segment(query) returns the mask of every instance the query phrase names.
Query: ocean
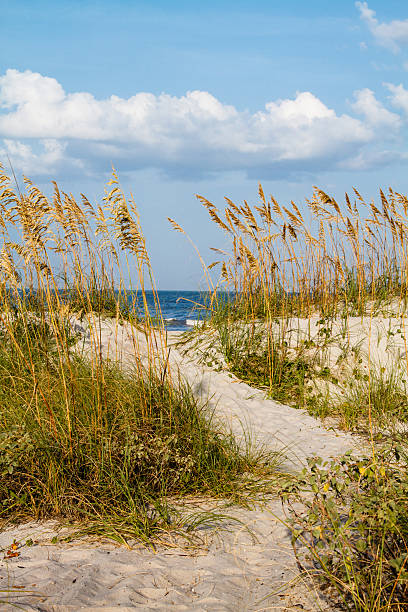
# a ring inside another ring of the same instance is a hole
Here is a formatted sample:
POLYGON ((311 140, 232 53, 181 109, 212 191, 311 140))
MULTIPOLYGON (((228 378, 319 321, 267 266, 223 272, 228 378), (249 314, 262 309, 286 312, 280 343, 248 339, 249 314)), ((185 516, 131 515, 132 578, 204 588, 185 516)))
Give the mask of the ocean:
MULTIPOLYGON (((199 324, 206 316, 206 311, 202 308, 200 309, 199 305, 204 305, 209 296, 209 292, 160 290, 157 293, 159 300, 163 318, 165 322, 166 326, 169 330, 184 330, 193 329, 194 326, 199 324)), ((150 313, 154 316, 155 310, 153 296, 153 291, 146 291, 146 297, 150 313)))
MULTIPOLYGON (((207 317, 207 312, 204 305, 209 302, 210 292, 163 290, 158 290, 157 295, 159 300, 161 311, 166 327, 170 330, 185 330, 192 329, 207 317)), ((135 306, 137 314, 143 318, 144 316, 144 305, 142 295, 140 291, 127 290, 126 294, 129 305, 135 306)), ((151 317, 156 317, 156 310, 153 291, 146 291, 147 306, 151 317)), ((33 290, 25 289, 27 290, 18 290, 20 294, 26 293, 27 296, 32 294, 33 290)), ((217 294, 225 299, 229 295, 227 292, 221 292, 217 294)), ((62 295, 64 290, 60 290, 62 295)))

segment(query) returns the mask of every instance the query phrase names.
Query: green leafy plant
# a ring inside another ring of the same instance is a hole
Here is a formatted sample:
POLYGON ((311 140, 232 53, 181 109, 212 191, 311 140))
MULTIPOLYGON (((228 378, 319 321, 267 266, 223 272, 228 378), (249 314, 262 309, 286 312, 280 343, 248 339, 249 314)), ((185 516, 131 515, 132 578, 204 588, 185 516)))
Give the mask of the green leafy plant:
POLYGON ((305 510, 294 512, 291 522, 294 543, 301 565, 316 575, 324 585, 336 591, 346 609, 361 612, 378 612, 388 610, 404 611, 408 597, 408 481, 407 470, 408 450, 405 440, 382 447, 373 458, 353 457, 348 454, 331 463, 324 463, 319 459, 309 460, 309 468, 304 470, 299 489, 310 491, 311 497, 298 494, 295 498, 300 499, 305 510))

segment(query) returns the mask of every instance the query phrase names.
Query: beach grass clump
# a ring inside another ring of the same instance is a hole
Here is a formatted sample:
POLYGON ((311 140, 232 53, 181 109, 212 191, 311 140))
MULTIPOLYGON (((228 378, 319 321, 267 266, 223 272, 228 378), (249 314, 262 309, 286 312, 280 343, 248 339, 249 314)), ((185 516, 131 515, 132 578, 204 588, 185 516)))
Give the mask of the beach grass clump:
POLYGON ((273 339, 265 333, 264 325, 260 324, 248 325, 239 320, 231 321, 228 316, 222 319, 218 314, 216 326, 219 337, 219 344, 229 369, 240 379, 255 387, 266 390, 269 396, 279 401, 285 401, 300 407, 304 407, 307 400, 307 389, 308 381, 317 371, 311 360, 306 359, 300 350, 296 354, 285 344, 280 343, 279 338, 274 336, 273 339))
POLYGON ((175 388, 152 372, 141 377, 139 373, 125 374, 115 365, 95 365, 75 355, 61 364, 50 329, 39 322, 21 331, 19 322, 12 328, 13 341, 4 333, 0 343, 0 395, 1 407, 0 430, 0 518, 4 521, 13 519, 62 517, 97 525, 104 534, 103 525, 121 524, 123 532, 142 538, 153 531, 154 524, 164 528, 158 508, 164 508, 166 497, 196 494, 231 495, 238 486, 243 473, 253 472, 251 459, 239 450, 232 437, 224 434, 212 424, 210 416, 197 402, 186 387, 175 388))
POLYGON ((299 564, 318 579, 331 601, 339 600, 336 608, 359 612, 382 612, 388 610, 405 611, 408 599, 408 447, 405 439, 401 438, 380 448, 370 457, 354 457, 349 454, 328 464, 316 459, 309 460, 309 469, 303 472, 303 488, 311 494, 306 499, 303 493, 300 498, 305 509, 301 514, 297 511, 292 515, 291 525, 295 549, 298 553, 299 564))
POLYGON ((214 497, 243 498, 242 490, 254 490, 273 469, 267 457, 250 453, 221 428, 168 365, 169 349, 148 254, 134 199, 125 197, 114 172, 101 204, 93 206, 83 194, 79 204, 72 195, 62 192, 55 183, 53 195, 49 198, 27 179, 22 193, 3 170, 0 174, 0 522, 4 525, 14 520, 60 518, 76 521, 78 529, 119 539, 137 538, 147 542, 164 531, 191 526, 168 501, 199 494, 214 497), (110 317, 109 338, 119 338, 124 317, 128 344, 125 370, 118 352, 104 348, 104 317, 110 317), (145 287, 152 291, 154 306, 149 311, 145 287), (127 286, 133 299, 128 299, 127 286))
POLYGON ((380 435, 386 432, 391 433, 395 427, 397 428, 408 421, 408 393, 406 383, 406 374, 398 368, 391 370, 372 367, 368 374, 363 374, 357 370, 352 373, 342 391, 332 396, 328 394, 308 396, 307 407, 310 413, 323 419, 329 416, 335 417, 340 427, 345 430, 359 431, 360 433, 380 435))

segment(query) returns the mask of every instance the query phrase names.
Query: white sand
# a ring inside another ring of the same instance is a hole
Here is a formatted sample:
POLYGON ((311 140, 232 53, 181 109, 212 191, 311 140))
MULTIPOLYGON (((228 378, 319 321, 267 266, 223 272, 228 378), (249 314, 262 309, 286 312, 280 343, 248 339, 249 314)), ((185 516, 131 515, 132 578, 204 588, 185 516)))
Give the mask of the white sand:
MULTIPOLYGON (((23 525, 0 532, 0 549, 6 549, 15 540, 23 544, 29 538, 39 541, 33 547, 21 546, 19 558, 0 561, 0 590, 20 585, 25 589, 13 589, 13 593, 0 593, 0 610, 2 599, 23 606, 27 610, 127 610, 138 608, 145 610, 230 610, 234 612, 248 610, 311 610, 328 609, 309 584, 298 582, 294 587, 284 586, 298 574, 287 528, 279 521, 285 517, 280 502, 271 500, 266 507, 250 510, 236 508, 227 512, 239 518, 243 525, 231 522, 229 531, 221 530, 218 535, 212 529, 202 532, 203 544, 192 552, 178 545, 171 549, 159 548, 156 552, 138 547, 130 550, 107 543, 78 542, 51 544, 51 538, 59 531, 55 523, 23 525), (244 525, 251 527, 256 540, 250 536, 244 525), (280 589, 280 593, 267 598, 270 593, 280 589)), ((323 427, 321 423, 304 412, 265 398, 264 393, 236 380, 223 371, 217 372, 184 355, 173 344, 168 364, 175 377, 179 371, 197 395, 208 400, 217 417, 226 423, 239 438, 245 430, 250 430, 253 441, 277 450, 284 449, 288 457, 286 468, 296 471, 310 455, 318 455, 326 459, 337 456, 362 443, 356 437, 323 427)), ((103 358, 120 359, 126 369, 134 366, 134 347, 147 352, 148 344, 141 333, 136 333, 126 324, 117 328, 112 321, 101 321, 98 337, 103 358)), ((81 350, 88 351, 94 341, 85 324, 76 320, 75 325, 82 335, 81 350)), ((171 340, 177 340, 177 333, 173 333, 171 340)))
MULTIPOLYGON (((9 602, 24 604, 24 610, 118 610, 138 608, 149 610, 230 610, 234 612, 244 610, 290 610, 295 609, 318 610, 319 597, 304 580, 291 587, 284 584, 296 577, 298 573, 287 530, 266 511, 240 511, 236 514, 245 521, 259 540, 255 542, 244 526, 231 524, 231 532, 223 531, 216 537, 213 532, 203 535, 203 544, 196 550, 187 550, 182 548, 160 549, 156 552, 142 548, 130 550, 107 543, 90 544, 79 541, 71 544, 50 544, 51 537, 57 532, 53 523, 26 525, 0 534, 0 547, 9 546, 14 538, 23 542, 28 538, 38 540, 38 544, 20 549, 21 555, 16 559, 1 563, 1 588, 16 585, 34 592, 9 595, 9 602), (283 586, 279 593, 272 597, 267 595, 283 586)), ((269 509, 283 517, 281 507, 276 501, 269 509)))

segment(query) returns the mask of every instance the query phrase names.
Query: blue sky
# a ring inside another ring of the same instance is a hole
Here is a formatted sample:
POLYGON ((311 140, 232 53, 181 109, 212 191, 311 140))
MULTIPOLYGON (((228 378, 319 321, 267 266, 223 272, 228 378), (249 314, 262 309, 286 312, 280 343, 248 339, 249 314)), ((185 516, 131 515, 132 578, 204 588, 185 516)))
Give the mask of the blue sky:
POLYGON ((399 191, 407 193, 408 43, 408 7, 403 0, 356 2, 298 1, 169 1, 109 0, 90 1, 0 0, 0 161, 6 164, 8 154, 18 172, 24 172, 47 191, 50 179, 55 177, 66 191, 83 192, 96 199, 101 196, 112 162, 119 172, 124 190, 132 191, 139 206, 159 289, 199 288, 202 276, 197 258, 182 237, 172 232, 165 218, 172 216, 184 226, 209 262, 211 258, 209 247, 222 245, 224 237, 215 230, 193 196, 198 192, 221 205, 223 196, 255 202, 258 180, 283 203, 293 198, 301 207, 316 184, 339 198, 354 185, 369 199, 375 197, 379 188, 391 185, 399 191))

